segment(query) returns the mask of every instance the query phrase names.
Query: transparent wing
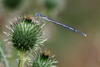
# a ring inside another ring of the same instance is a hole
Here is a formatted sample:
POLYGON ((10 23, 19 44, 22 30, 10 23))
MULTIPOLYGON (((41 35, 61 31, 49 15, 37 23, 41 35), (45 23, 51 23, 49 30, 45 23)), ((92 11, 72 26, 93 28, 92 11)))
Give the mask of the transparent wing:
POLYGON ((67 30, 66 31, 69 29, 70 30, 78 33, 86 37, 87 35, 79 31, 74 28, 67 25, 65 25, 63 24, 50 19, 47 17, 41 17, 44 19, 57 25, 58 25, 63 28, 67 30))
POLYGON ((46 15, 42 15, 38 13, 36 13, 36 16, 39 16, 41 22, 41 19, 44 23, 45 24, 47 23, 43 20, 42 19, 42 18, 46 20, 55 24, 63 28, 68 30, 68 29, 72 31, 76 32, 86 37, 87 35, 79 31, 74 28, 67 25, 65 25, 61 23, 60 23, 48 18, 46 15))

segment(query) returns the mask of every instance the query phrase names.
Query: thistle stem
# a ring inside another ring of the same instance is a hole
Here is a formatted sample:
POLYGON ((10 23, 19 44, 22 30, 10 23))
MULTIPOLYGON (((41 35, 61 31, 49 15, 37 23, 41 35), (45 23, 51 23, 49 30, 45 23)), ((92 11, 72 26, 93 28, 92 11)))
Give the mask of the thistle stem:
POLYGON ((18 67, 23 67, 24 63, 23 62, 24 55, 24 51, 19 51, 18 57, 19 55, 19 60, 18 67))
POLYGON ((28 57, 34 52, 35 48, 33 48, 33 49, 27 56, 23 62, 24 64, 28 59, 28 57))

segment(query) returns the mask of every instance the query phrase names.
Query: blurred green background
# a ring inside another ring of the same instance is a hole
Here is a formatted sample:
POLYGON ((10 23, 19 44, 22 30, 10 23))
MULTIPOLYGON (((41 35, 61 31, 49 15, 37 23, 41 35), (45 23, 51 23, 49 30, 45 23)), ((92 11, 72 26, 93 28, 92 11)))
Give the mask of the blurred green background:
MULTIPOLYGON (((11 47, 7 42, 3 41, 8 37, 3 34, 3 31, 9 32, 5 26, 6 25, 8 25, 9 26, 11 21, 17 16, 22 16, 30 14, 36 17, 35 14, 38 12, 45 15, 64 24, 69 25, 76 28, 78 30, 87 34, 87 37, 85 37, 77 33, 73 32, 66 31, 59 28, 54 24, 50 22, 47 22, 43 30, 44 34, 43 36, 49 39, 43 44, 46 46, 41 46, 42 50, 46 48, 51 51, 51 55, 55 54, 55 59, 60 63, 56 64, 54 64, 60 67, 100 67, 100 29, 100 0, 0 0, 0 38, 3 42, 3 48, 7 57, 9 61, 10 67, 17 67, 16 60, 14 59, 18 56, 16 56, 16 50, 13 48, 11 51, 11 47)), ((2 62, 0 62, 0 67, 5 67, 4 63, 2 62)))

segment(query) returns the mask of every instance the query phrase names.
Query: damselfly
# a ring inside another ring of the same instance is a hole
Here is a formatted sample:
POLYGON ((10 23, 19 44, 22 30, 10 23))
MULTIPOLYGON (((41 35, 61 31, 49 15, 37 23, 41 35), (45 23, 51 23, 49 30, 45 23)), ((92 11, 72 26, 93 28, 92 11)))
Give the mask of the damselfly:
POLYGON ((55 24, 59 25, 71 30, 80 34, 86 37, 87 35, 77 30, 76 29, 69 26, 63 24, 50 19, 45 15, 41 15, 43 14, 36 13, 36 17, 37 15, 40 19, 44 19, 55 24))

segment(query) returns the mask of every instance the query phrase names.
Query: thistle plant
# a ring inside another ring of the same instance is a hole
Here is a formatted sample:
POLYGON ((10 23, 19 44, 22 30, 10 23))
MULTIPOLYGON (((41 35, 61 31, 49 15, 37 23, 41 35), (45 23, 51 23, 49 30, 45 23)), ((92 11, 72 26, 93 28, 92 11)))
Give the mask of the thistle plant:
POLYGON ((37 21, 34 22, 33 20, 35 20, 33 17, 33 19, 29 16, 26 18, 20 18, 22 17, 17 18, 17 20, 11 23, 13 24, 9 25, 12 27, 8 27, 6 24, 6 26, 10 32, 10 33, 3 32, 6 34, 12 38, 9 38, 8 41, 10 41, 13 47, 17 49, 18 50, 19 64, 18 66, 21 67, 23 67, 24 64, 28 58, 35 49, 39 48, 39 45, 43 43, 44 40, 43 40, 41 36, 42 36, 41 27, 41 23, 40 25, 36 23, 37 21), (31 51, 27 57, 26 57, 24 61, 23 60, 24 55, 26 51, 29 51, 30 49, 31 51))
POLYGON ((54 55, 52 56, 50 55, 50 51, 47 51, 45 48, 45 50, 41 52, 41 50, 38 54, 38 52, 34 54, 36 55, 33 55, 33 60, 32 67, 58 67, 52 64, 57 63, 57 61, 53 60, 54 55))
MULTIPOLYGON (((28 17, 22 18, 24 17, 18 17, 15 21, 14 20, 11 24, 9 28, 6 24, 7 29, 11 32, 10 33, 4 32, 4 33, 11 38, 7 39, 7 40, 11 42, 10 44, 12 44, 12 46, 18 50, 18 54, 17 52, 18 58, 18 67, 23 67, 25 63, 26 65, 27 63, 27 62, 29 59, 30 55, 32 55, 32 54, 35 50, 36 52, 39 47, 39 45, 40 45, 45 41, 47 40, 42 38, 44 37, 41 35, 43 34, 41 30, 44 25, 42 22, 38 21, 40 19, 36 19, 30 15, 26 16, 28 17), (24 55, 28 52, 27 51, 29 52, 27 56, 24 55)), ((32 67, 53 67, 53 65, 51 64, 56 63, 55 61, 51 61, 53 57, 50 57, 50 52, 45 50, 45 51, 39 54, 34 55, 33 57, 33 61, 32 65, 33 63, 32 67)))

